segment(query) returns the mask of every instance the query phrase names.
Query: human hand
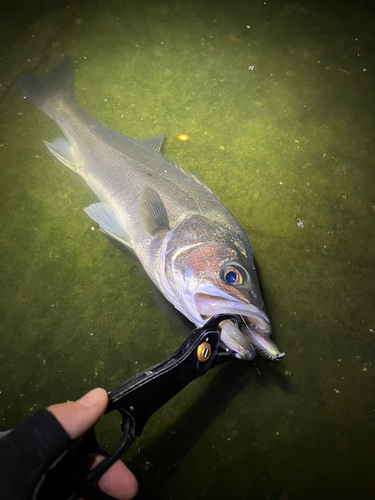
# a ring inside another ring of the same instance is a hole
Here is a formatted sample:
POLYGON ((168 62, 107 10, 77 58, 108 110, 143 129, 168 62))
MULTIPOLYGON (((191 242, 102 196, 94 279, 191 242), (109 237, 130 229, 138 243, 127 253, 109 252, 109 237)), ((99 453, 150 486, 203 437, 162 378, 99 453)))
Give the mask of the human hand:
MULTIPOLYGON (((53 405, 47 408, 55 417, 59 422, 71 439, 74 440, 81 436, 89 429, 94 426, 107 407, 108 403, 108 396, 106 391, 100 388, 96 388, 83 396, 82 398, 75 402, 69 401, 65 403, 53 405)), ((132 498, 137 494, 138 488, 138 484, 136 479, 132 472, 118 459, 101 477, 98 482, 98 487, 106 494, 120 500, 128 500, 132 498)), ((97 465, 104 457, 96 454, 92 456, 91 468, 97 465)))

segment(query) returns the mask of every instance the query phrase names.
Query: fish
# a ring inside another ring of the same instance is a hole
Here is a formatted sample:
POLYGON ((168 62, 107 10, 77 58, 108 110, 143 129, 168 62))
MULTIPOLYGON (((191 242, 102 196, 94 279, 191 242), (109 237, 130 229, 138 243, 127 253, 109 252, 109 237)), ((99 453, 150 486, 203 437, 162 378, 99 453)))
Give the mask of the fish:
POLYGON ((239 359, 252 360, 256 351, 271 359, 278 359, 273 343, 270 339, 271 324, 266 312, 254 263, 252 248, 247 235, 235 217, 200 178, 163 157, 161 153, 164 135, 145 138, 133 138, 107 128, 84 110, 76 101, 72 61, 66 56, 55 68, 40 78, 32 74, 22 74, 16 81, 24 94, 43 112, 56 122, 64 136, 45 143, 49 151, 63 164, 84 179, 99 201, 83 209, 106 235, 120 243, 136 256, 155 285, 168 301, 199 328, 212 316, 222 313, 233 314, 238 320, 237 324, 222 324, 220 340, 225 348, 232 351, 239 359), (259 337, 254 340, 254 330, 259 337))

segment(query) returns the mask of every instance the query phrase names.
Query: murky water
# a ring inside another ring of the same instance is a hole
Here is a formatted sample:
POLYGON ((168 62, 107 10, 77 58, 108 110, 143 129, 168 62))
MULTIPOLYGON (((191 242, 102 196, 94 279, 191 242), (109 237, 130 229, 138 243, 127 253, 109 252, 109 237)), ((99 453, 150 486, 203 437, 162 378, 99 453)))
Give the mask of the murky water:
MULTIPOLYGON (((114 129, 134 137, 167 134, 165 156, 201 177, 241 222, 253 245, 276 342, 288 354, 280 363, 234 361, 193 383, 152 418, 141 437, 124 458, 140 480, 139 498, 180 499, 279 499, 283 491, 291 499, 367 499, 375 497, 373 454, 375 439, 374 356, 375 312, 374 250, 375 242, 374 145, 375 13, 366 7, 302 2, 106 2, 98 0, 42 11, 45 3, 13 14, 1 29, 0 180, 1 219, 0 248, 1 271, 0 430, 16 425, 33 407, 76 398, 97 385, 108 389, 137 372, 164 359, 184 340, 184 334, 166 318, 153 299, 149 280, 137 263, 125 256, 100 234, 82 210, 96 199, 83 182, 55 160, 43 145, 61 134, 55 124, 24 98, 13 82, 25 69, 43 73, 67 53, 73 58, 78 102, 93 116, 114 129), (176 139, 181 132, 191 136, 185 144, 176 139)), ((103 442, 112 440, 116 425, 103 423, 98 431, 103 442)))

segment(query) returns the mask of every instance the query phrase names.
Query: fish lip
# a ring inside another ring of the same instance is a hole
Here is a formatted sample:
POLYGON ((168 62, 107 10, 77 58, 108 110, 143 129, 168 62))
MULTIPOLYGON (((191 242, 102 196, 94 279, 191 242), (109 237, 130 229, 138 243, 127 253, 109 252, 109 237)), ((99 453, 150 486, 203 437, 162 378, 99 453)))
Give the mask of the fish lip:
POLYGON ((213 293, 207 294, 203 292, 197 292, 194 296, 196 308, 201 317, 205 318, 224 313, 231 314, 237 317, 239 324, 247 325, 269 336, 271 335, 272 327, 269 319, 265 312, 253 304, 242 302, 232 297, 227 298, 219 295, 211 294, 213 293))

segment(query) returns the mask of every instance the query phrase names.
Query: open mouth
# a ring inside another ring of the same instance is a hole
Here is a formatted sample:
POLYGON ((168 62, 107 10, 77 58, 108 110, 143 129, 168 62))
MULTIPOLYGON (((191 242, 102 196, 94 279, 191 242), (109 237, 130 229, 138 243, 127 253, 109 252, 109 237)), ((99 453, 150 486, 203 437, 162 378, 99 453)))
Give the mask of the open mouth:
POLYGON ((256 306, 252 304, 229 299, 223 297, 204 294, 205 293, 196 293, 194 297, 197 310, 203 318, 207 318, 217 314, 232 314, 238 316, 239 323, 257 329, 269 337, 271 333, 272 329, 268 316, 256 306))
POLYGON ((271 333, 271 325, 267 315, 256 306, 252 304, 217 296, 207 295, 203 293, 196 293, 194 297, 197 310, 202 317, 206 319, 214 315, 226 313, 235 315, 238 321, 237 325, 230 321, 223 321, 219 326, 221 340, 225 346, 235 352, 236 357, 247 360, 252 360, 256 356, 257 352, 263 356, 276 361, 285 355, 269 337, 271 333))

